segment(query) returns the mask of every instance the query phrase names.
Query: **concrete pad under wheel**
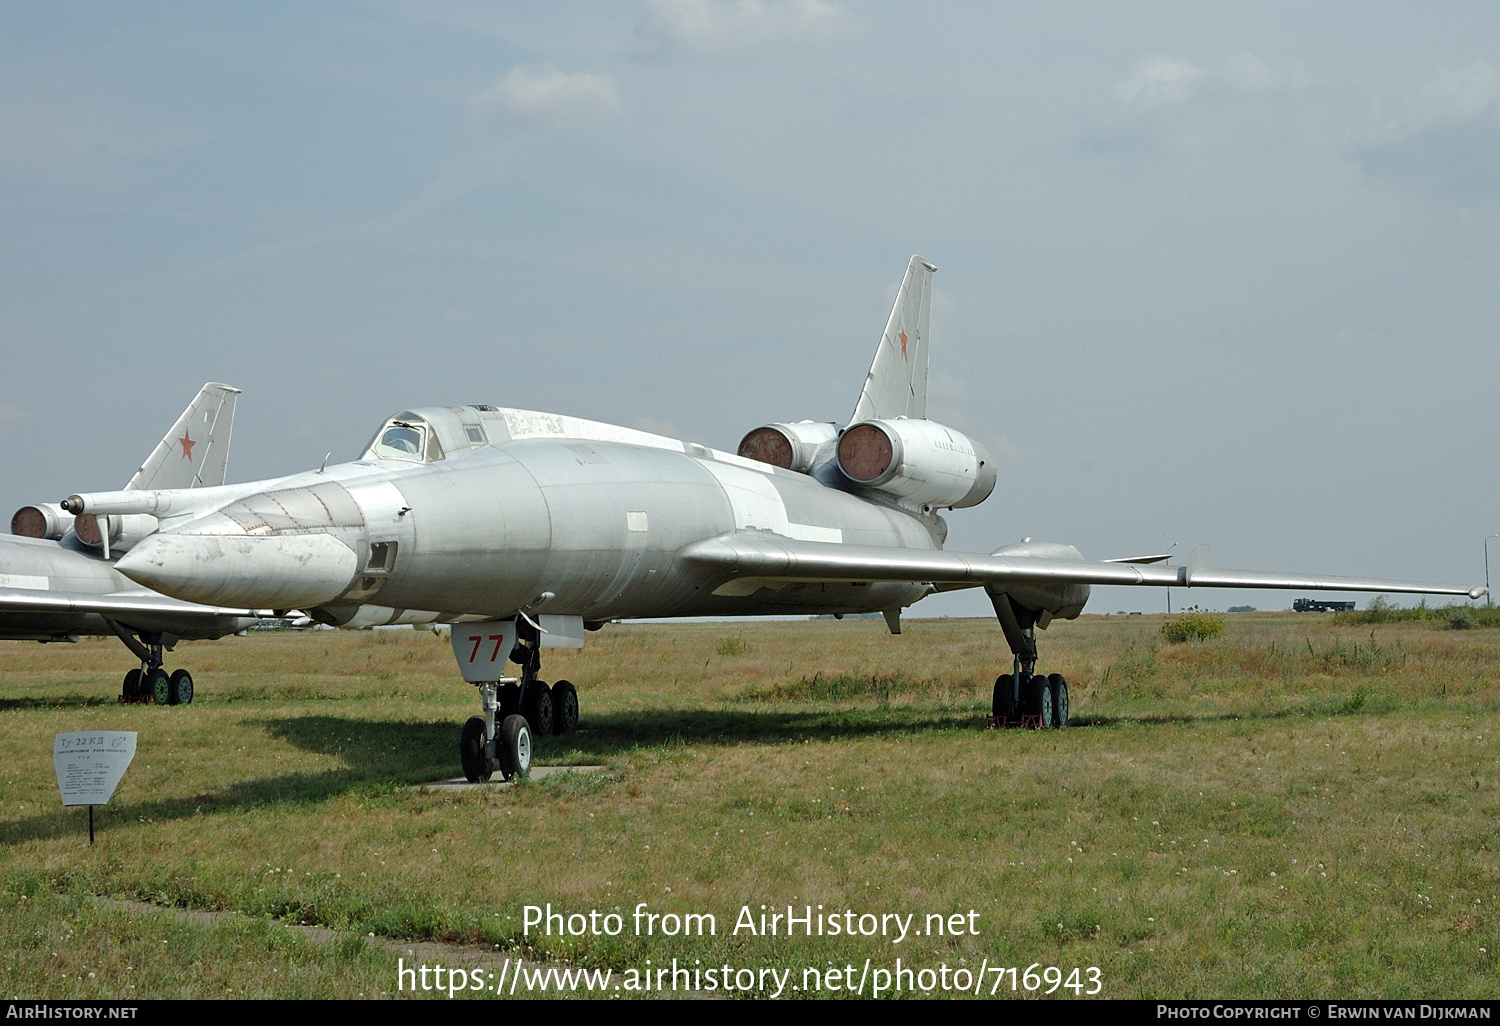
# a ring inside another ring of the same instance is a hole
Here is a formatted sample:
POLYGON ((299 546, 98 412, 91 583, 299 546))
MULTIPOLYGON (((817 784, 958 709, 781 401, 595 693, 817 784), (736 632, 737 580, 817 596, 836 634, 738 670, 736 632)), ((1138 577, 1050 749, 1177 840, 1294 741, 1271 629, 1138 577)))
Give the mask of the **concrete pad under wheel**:
MULTIPOLYGON (((502 788, 512 786, 514 782, 504 780, 497 769, 489 781, 471 782, 463 777, 458 777, 424 783, 414 786, 411 790, 421 792, 444 792, 502 788)), ((528 777, 534 780, 553 775, 571 773, 599 773, 607 770, 607 766, 592 765, 588 766, 532 766, 528 777)))

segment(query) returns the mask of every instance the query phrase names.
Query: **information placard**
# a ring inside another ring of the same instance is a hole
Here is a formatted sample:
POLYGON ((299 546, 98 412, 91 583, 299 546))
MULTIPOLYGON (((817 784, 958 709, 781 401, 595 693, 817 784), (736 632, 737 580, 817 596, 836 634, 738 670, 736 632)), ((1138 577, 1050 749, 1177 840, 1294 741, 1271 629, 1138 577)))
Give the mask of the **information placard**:
POLYGON ((137 733, 133 731, 82 731, 56 734, 54 742, 54 766, 63 806, 102 805, 107 803, 135 754, 137 733))

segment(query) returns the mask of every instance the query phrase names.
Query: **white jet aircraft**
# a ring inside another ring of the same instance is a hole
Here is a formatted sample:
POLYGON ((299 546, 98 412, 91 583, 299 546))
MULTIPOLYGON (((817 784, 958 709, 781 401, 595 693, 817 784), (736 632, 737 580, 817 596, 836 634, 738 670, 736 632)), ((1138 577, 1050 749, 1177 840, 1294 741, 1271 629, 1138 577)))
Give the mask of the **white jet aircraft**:
POLYGON ((1093 584, 1397 592, 1480 596, 1484 590, 1443 584, 1216 569, 1201 547, 1184 567, 1160 566, 1161 556, 1091 563, 1070 545, 1024 541, 981 554, 943 551, 947 528, 939 511, 976 505, 995 489, 997 468, 980 443, 925 417, 932 264, 913 257, 849 423, 772 423, 749 432, 735 454, 649 433, 564 416, 483 405, 409 409, 385 421, 357 461, 274 480, 190 491, 153 489, 74 495, 62 504, 73 514, 150 515, 160 527, 118 561, 120 573, 187 601, 304 611, 338 626, 449 623, 461 675, 480 689, 482 710, 461 731, 459 756, 470 780, 488 779, 497 760, 506 777, 527 772, 532 734, 574 730, 579 704, 571 682, 546 685, 539 676, 542 649, 582 646, 585 632, 616 618, 882 612, 896 633, 903 608, 938 590, 985 588, 1012 653, 1012 671, 996 679, 993 710, 1000 722, 1065 726, 1069 707, 1066 679, 1037 672, 1036 630, 1081 613, 1093 584))
MULTIPOLYGON (((162 650, 171 651, 179 639, 214 639, 243 630, 257 620, 251 611, 200 605, 151 592, 116 572, 113 560, 156 529, 155 519, 148 516, 73 515, 53 503, 38 503, 20 508, 11 519, 11 536, 0 535, 0 640, 77 641, 81 635, 118 637, 142 663, 125 674, 121 697, 126 701, 153 701, 159 705, 191 703, 194 691, 192 675, 185 669, 165 672, 162 650)), ((183 489, 222 485, 225 476, 235 404, 239 389, 211 382, 203 388, 127 483, 126 489, 183 489)))

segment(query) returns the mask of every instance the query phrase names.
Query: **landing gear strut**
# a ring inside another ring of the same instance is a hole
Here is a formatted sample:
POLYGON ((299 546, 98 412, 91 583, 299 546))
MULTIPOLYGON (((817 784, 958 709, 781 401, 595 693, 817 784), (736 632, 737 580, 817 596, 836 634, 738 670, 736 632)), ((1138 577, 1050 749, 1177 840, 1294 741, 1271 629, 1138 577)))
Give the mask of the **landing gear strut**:
POLYGON ((560 680, 554 688, 539 678, 541 641, 538 629, 522 617, 516 624, 517 638, 510 658, 521 666, 521 676, 477 683, 481 699, 482 715, 469 718, 460 737, 460 755, 465 777, 472 782, 487 781, 497 767, 506 781, 526 776, 531 768, 534 738, 575 732, 578 719, 578 698, 572 683, 560 680))
POLYGON ((140 633, 139 640, 120 624, 108 619, 107 624, 132 653, 140 659, 141 667, 127 671, 123 681, 120 701, 124 703, 153 703, 159 705, 191 704, 195 689, 190 673, 182 668, 168 674, 163 667, 163 642, 161 633, 140 633))
POLYGON ((1013 653, 1013 668, 1011 673, 1000 675, 995 682, 991 714, 986 725, 998 727, 1021 726, 1040 728, 1062 727, 1068 724, 1070 708, 1067 682, 1061 674, 1044 675, 1036 672, 1037 652, 1035 634, 1038 612, 1017 605, 1008 594, 990 592, 990 597, 1006 639, 1013 653))

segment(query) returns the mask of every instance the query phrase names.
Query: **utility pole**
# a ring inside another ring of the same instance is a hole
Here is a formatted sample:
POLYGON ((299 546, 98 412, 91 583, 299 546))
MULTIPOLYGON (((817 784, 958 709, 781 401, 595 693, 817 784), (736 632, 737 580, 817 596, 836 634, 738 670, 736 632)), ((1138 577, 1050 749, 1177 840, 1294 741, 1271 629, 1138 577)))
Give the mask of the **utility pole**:
MULTIPOLYGON (((1171 589, 1169 586, 1166 590, 1167 615, 1171 615, 1172 610, 1171 605, 1171 589)), ((1169 556, 1178 543, 1174 541, 1168 548, 1168 552, 1169 556)))
MULTIPOLYGON (((1500 534, 1493 534, 1486 537, 1484 542, 1486 591, 1488 591, 1490 585, 1489 572, 1488 547, 1488 542, 1491 538, 1500 537, 1500 534)), ((1493 606, 1492 596, 1486 595, 1486 606, 1493 606)))

